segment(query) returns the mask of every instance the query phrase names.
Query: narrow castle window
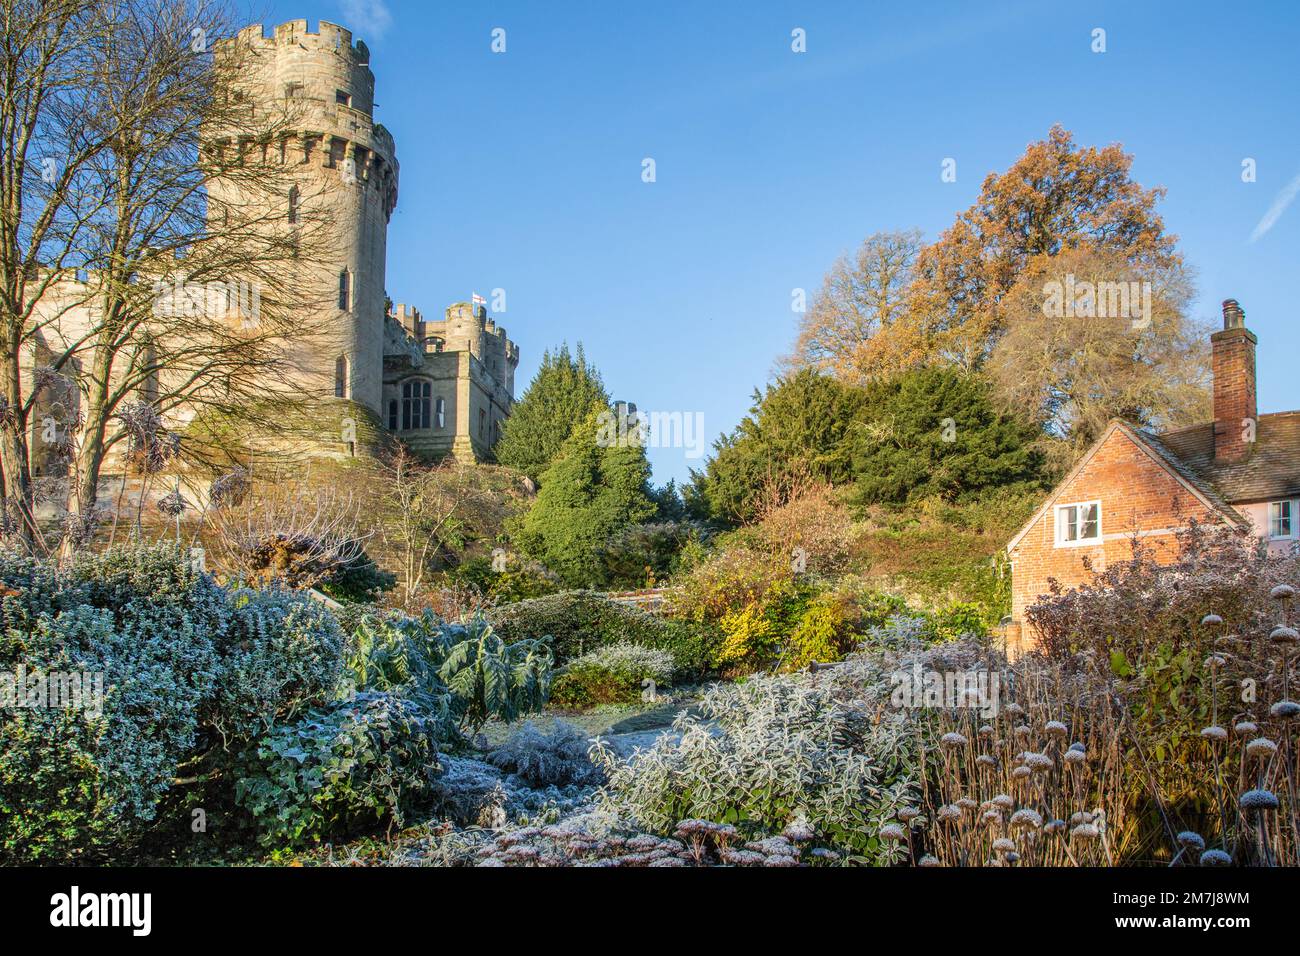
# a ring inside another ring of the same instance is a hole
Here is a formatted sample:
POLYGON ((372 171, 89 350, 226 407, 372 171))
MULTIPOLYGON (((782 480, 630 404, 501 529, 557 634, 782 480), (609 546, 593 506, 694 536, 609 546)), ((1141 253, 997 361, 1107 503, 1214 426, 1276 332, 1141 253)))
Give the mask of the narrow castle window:
POLYGON ((412 380, 402 384, 402 430, 426 429, 430 427, 431 383, 426 381, 412 380))
POLYGON ((486 411, 483 409, 479 409, 479 431, 480 437, 486 438, 486 411))
POLYGON ((396 431, 398 427, 398 401, 394 399, 389 401, 388 410, 388 426, 389 430, 396 431))
POLYGON ((436 402, 436 427, 442 430, 445 426, 445 398, 439 397, 436 402))
POLYGON ((340 105, 349 106, 350 108, 352 99, 350 94, 343 90, 336 90, 336 103, 340 105))
POLYGON ((299 190, 297 186, 292 186, 289 191, 288 196, 288 222, 292 224, 298 222, 299 190))
POLYGON ((339 273, 338 304, 339 309, 346 311, 351 308, 351 274, 346 268, 339 273))
POLYGON ((348 361, 346 356, 341 355, 336 359, 335 374, 335 397, 343 398, 347 398, 348 361))

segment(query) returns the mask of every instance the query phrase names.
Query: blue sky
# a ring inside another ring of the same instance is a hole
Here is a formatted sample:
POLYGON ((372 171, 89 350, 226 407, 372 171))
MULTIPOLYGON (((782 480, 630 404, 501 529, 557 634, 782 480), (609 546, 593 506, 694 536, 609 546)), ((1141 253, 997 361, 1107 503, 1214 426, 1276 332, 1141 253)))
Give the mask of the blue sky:
MULTIPOLYGON (((369 44, 377 80, 376 115, 395 135, 401 171, 400 200, 389 229, 388 291, 432 314, 475 291, 507 290, 507 312, 497 317, 523 350, 517 389, 521 393, 547 346, 582 341, 613 394, 649 410, 702 412, 709 440, 735 425, 794 337, 791 289, 815 290, 832 261, 874 231, 918 227, 931 240, 974 200, 986 173, 1004 169, 1059 121, 1083 144, 1123 143, 1139 183, 1169 189, 1161 212, 1198 278, 1197 316, 1217 322, 1220 299, 1237 297, 1259 339, 1260 411, 1300 409, 1300 316, 1292 284, 1300 248, 1300 204, 1284 207, 1300 186, 1300 125, 1296 123, 1300 5, 1291 3, 1088 3, 660 2, 656 3, 357 0, 275 3, 258 18, 269 24, 302 17, 340 22, 369 44), (941 183, 940 164, 948 156, 957 160, 957 182, 941 183), (506 29, 506 53, 491 52, 491 30, 506 29), (794 28, 806 30, 807 53, 790 51, 794 28), (645 157, 655 159, 657 182, 641 182, 645 157), (1257 181, 1242 183, 1244 158, 1256 160, 1257 181), (1106 53, 1093 53, 1093 29, 1106 30, 1106 53)), ((685 478, 693 464, 680 449, 651 450, 656 482, 685 478)))

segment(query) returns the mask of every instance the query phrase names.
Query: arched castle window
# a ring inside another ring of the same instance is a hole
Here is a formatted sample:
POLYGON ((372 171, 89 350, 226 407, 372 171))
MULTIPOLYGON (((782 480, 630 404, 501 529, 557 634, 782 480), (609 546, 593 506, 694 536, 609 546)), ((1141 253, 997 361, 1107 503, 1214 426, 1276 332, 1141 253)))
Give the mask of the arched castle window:
POLYGON ((348 361, 346 356, 341 355, 336 359, 335 374, 335 397, 343 398, 347 398, 348 361))
POLYGON ((291 187, 288 193, 288 222, 292 224, 298 222, 299 198, 300 194, 297 185, 291 187))
POLYGON ((486 438, 487 434, 486 419, 486 410, 480 408, 479 413, 479 431, 480 437, 486 438))
POLYGON ((395 399, 391 399, 388 405, 388 426, 389 430, 396 431, 398 427, 399 415, 399 402, 395 399))
POLYGON ((436 401, 436 428, 441 429, 445 427, 445 398, 439 397, 436 401))
POLYGON ((427 381, 409 380, 402 384, 402 430, 426 429, 430 427, 431 383, 427 381))
POLYGON ((351 309, 352 291, 352 277, 350 272, 346 268, 339 273, 338 286, 338 308, 345 311, 351 309))

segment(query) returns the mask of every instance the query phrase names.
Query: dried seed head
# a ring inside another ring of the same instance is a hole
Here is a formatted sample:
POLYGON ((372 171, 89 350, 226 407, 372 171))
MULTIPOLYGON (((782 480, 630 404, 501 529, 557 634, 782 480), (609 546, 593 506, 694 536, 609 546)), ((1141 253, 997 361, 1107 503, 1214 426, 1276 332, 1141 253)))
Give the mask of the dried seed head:
POLYGON ((1011 716, 1020 716, 1025 713, 1024 709, 1018 703, 1013 702, 1006 705, 1004 712, 1011 716))
POLYGON ((1003 852, 1014 852, 1016 847, 1014 841, 1004 836, 993 841, 992 847, 994 851, 1003 852))
POLYGON ((920 815, 920 810, 914 807, 904 807, 899 809, 896 815, 899 820, 905 823, 909 822, 920 815))
POLYGON ((941 862, 935 857, 929 854, 926 854, 918 861, 917 866, 926 868, 942 866, 941 862))
POLYGON ((893 823, 889 823, 880 828, 879 835, 882 839, 894 841, 901 841, 906 839, 906 832, 902 826, 893 823))
POLYGON ((1081 823, 1073 828, 1071 832, 1071 838, 1086 841, 1096 840, 1100 835, 1100 831, 1096 825, 1091 823, 1081 823))
POLYGON ((1300 715, 1300 704, 1287 700, 1283 700, 1273 704, 1270 708, 1270 715, 1276 718, 1288 720, 1293 719, 1300 715))
POLYGON ((987 766, 992 768, 996 768, 998 764, 997 758, 993 756, 985 754, 981 754, 976 759, 976 764, 983 766, 987 766))
POLYGON ((1041 773, 1052 769, 1054 765, 1053 759, 1045 754, 1037 753, 1027 753, 1024 757, 1024 765, 1033 771, 1041 773))
POLYGON ((1051 736, 1060 737, 1064 737, 1068 736, 1068 727, 1062 722, 1053 720, 1048 722, 1045 726, 1045 731, 1051 736))
POLYGON ((1251 736, 1258 733, 1259 728, 1254 722, 1248 721, 1241 721, 1236 724, 1234 728, 1234 732, 1241 737, 1251 736))
POLYGON ((1271 740, 1267 738, 1261 737, 1251 740, 1246 746, 1246 752, 1249 757, 1262 760, 1268 760, 1277 752, 1277 745, 1271 740))
POLYGON ((1286 584, 1280 584, 1273 587, 1270 591, 1269 595, 1271 599, 1278 600, 1290 600, 1294 598, 1296 591, 1294 587, 1286 584))
POLYGON ((1209 849, 1202 853, 1199 859, 1199 865, 1207 867, 1222 867, 1231 866, 1232 860, 1230 856, 1222 850, 1216 849, 1209 849))
POLYGON ((1201 624, 1204 626, 1213 626, 1222 624, 1223 620, 1218 614, 1207 614, 1202 619, 1201 624))
POLYGON ((1201 836, 1193 831, 1182 831, 1177 836, 1177 842, 1182 846, 1190 849, 1201 850, 1205 849, 1205 841, 1201 836))
POLYGON ((1279 801, 1275 794, 1265 789, 1253 789, 1242 794, 1239 801, 1240 808, 1244 811, 1271 811, 1279 808, 1279 801))
POLYGON ((998 794, 991 799, 991 803, 995 806, 1003 810, 1011 810, 1015 805, 1014 799, 1008 795, 1004 794, 998 794))
POLYGON ((1022 780, 1029 777, 1032 772, 1028 766, 1020 766, 1015 768, 1011 772, 1011 778, 1018 780, 1022 780))
POLYGON ((1205 739, 1217 742, 1221 742, 1228 739, 1228 733, 1226 729, 1220 726, 1214 725, 1203 728, 1199 733, 1205 739))
POLYGON ((1063 832, 1067 826, 1065 821, 1059 819, 1055 819, 1046 823, 1043 828, 1044 832, 1050 834, 1055 834, 1063 832))
POLYGON ((1282 647, 1291 647, 1300 642, 1300 633, 1294 628, 1283 624, 1276 627, 1270 632, 1269 639, 1272 644, 1282 647))
POLYGON ((1027 808, 1022 808, 1014 813, 1011 818, 1010 822, 1013 827, 1038 829, 1042 824, 1042 817, 1037 811, 1027 808))
POLYGON ((947 804, 939 808, 937 812, 937 818, 941 821, 955 822, 961 818, 961 809, 955 805, 951 804, 947 804))
POLYGON ((944 733, 940 740, 941 745, 946 748, 951 749, 963 746, 967 744, 967 738, 959 733, 954 732, 944 733))
POLYGON ((1064 753, 1063 759, 1067 766, 1077 766, 1086 763, 1086 754, 1084 751, 1071 748, 1064 753))
POLYGON ((980 737, 992 737, 995 733, 995 729, 990 725, 985 724, 979 727, 977 732, 980 737))

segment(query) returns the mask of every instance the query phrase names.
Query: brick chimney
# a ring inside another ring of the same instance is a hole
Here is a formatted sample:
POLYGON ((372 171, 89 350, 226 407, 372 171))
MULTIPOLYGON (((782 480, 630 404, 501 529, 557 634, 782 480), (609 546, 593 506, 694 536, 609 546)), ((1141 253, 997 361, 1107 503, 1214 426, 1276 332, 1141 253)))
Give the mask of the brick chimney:
POLYGON ((1214 432, 1214 456, 1217 463, 1232 463, 1245 459, 1251 451, 1257 417, 1255 355, 1258 338, 1244 326, 1244 312, 1235 299, 1223 301, 1223 330, 1211 334, 1212 354, 1214 432))

